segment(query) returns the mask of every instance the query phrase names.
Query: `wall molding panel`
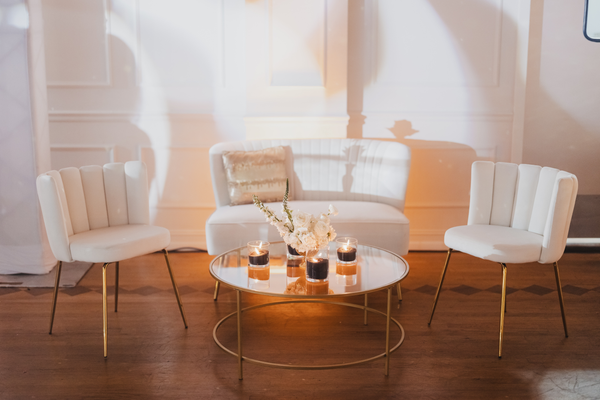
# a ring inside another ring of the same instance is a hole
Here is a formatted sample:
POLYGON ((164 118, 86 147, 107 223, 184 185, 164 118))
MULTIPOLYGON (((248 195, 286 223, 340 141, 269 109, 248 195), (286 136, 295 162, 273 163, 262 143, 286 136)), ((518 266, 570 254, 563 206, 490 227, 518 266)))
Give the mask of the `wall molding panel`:
POLYGON ((278 138, 279 139, 334 138, 345 138, 349 119, 349 116, 335 117, 246 117, 244 120, 246 127, 246 138, 249 140, 258 140, 278 138))
POLYGON ((111 35, 110 8, 107 0, 90 0, 83 2, 76 0, 45 0, 43 3, 44 23, 51 26, 45 27, 47 52, 63 52, 63 58, 47 58, 48 87, 61 88, 94 87, 108 87, 112 86, 111 67, 111 52, 110 39, 111 35), (102 35, 102 43, 100 51, 96 46, 96 52, 93 52, 94 47, 85 41, 93 33, 102 35), (73 77, 73 75, 88 75, 87 80, 81 77, 73 77), (77 33, 67 32, 68 29, 75 29, 77 33), (93 67, 92 72, 84 69, 89 67, 93 67), (96 62, 100 57, 100 62, 93 63, 95 57, 96 62), (97 77, 98 72, 105 76, 97 77), (71 15, 72 11, 76 11, 75 15, 71 15), (97 9, 93 8, 95 2, 97 9), (98 13, 100 7, 102 12, 98 13))
POLYGON ((327 0, 306 0, 299 2, 292 0, 267 0, 265 9, 267 22, 268 50, 268 64, 269 68, 268 77, 270 86, 311 86, 322 87, 326 86, 327 45, 326 41, 327 23, 327 0))
POLYGON ((103 165, 107 163, 115 162, 115 154, 116 146, 112 145, 105 146, 101 145, 74 145, 66 144, 60 145, 54 144, 50 146, 51 164, 52 169, 59 169, 69 167, 79 167, 87 165, 103 165))

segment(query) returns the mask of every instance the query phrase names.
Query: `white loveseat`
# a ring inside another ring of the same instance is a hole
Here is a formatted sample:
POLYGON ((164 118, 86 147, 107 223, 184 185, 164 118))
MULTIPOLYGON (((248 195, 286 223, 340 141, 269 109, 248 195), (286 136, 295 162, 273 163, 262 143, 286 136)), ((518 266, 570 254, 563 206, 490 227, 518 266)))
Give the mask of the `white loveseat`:
MULTIPOLYGON (((216 255, 244 245, 251 240, 280 241, 280 237, 276 229, 265 221, 265 217, 254 204, 230 206, 228 184, 222 154, 228 151, 252 151, 283 145, 286 153, 286 170, 290 186, 290 208, 297 209, 316 215, 327 211, 329 204, 333 204, 339 211, 338 215, 331 218, 331 222, 338 235, 356 237, 360 243, 374 245, 404 256, 408 252, 409 232, 409 221, 403 213, 410 165, 410 149, 401 143, 359 139, 303 139, 299 140, 273 140, 226 142, 214 145, 209 152, 212 181, 217 208, 206 223, 207 250, 209 254, 216 255)), ((267 203, 276 213, 281 214, 281 203, 267 203)))

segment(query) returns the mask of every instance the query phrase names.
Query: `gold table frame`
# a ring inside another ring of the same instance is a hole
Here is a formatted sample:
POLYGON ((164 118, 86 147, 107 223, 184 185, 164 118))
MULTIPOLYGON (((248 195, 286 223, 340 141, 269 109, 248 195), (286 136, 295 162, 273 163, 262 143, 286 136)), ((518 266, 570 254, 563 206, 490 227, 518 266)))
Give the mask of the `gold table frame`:
POLYGON ((241 290, 236 290, 237 306, 237 310, 218 321, 213 330, 213 338, 216 344, 224 351, 238 358, 238 365, 239 379, 243 380, 243 367, 242 362, 244 361, 269 367, 302 370, 316 370, 342 368, 369 362, 377 359, 385 357, 385 375, 389 376, 389 364, 390 354, 398 349, 405 339, 405 332, 401 324, 395 319, 391 317, 391 306, 392 288, 397 284, 395 283, 386 288, 388 292, 387 299, 387 313, 371 308, 367 306, 368 302, 367 293, 365 293, 365 306, 348 303, 320 300, 290 300, 267 303, 252 306, 242 309, 241 306, 241 290), (367 313, 371 312, 386 316, 386 347, 384 352, 375 356, 350 362, 325 365, 294 365, 268 362, 247 357, 242 355, 242 327, 241 318, 242 312, 265 307, 293 303, 317 303, 330 304, 350 307, 364 310, 364 324, 367 325, 367 313), (238 348, 238 352, 236 353, 222 344, 217 337, 217 333, 219 328, 222 324, 233 316, 237 316, 238 348), (401 333, 401 337, 397 344, 392 348, 390 348, 390 322, 396 324, 401 333))
MULTIPOLYGON (((385 366, 384 375, 389 376, 389 364, 390 354, 398 349, 405 339, 405 331, 401 324, 391 316, 392 290, 395 285, 398 289, 398 296, 401 301, 400 283, 408 274, 409 270, 408 263, 401 257, 394 253, 376 246, 362 245, 388 253, 401 260, 405 267, 405 273, 398 278, 380 286, 375 286, 360 291, 331 295, 312 295, 308 296, 288 295, 278 293, 257 291, 231 284, 218 275, 213 269, 213 265, 217 260, 221 260, 229 254, 233 253, 237 259, 237 268, 241 267, 241 248, 233 249, 217 256, 210 263, 209 272, 217 282, 215 289, 215 301, 218 292, 219 284, 223 283, 231 287, 236 291, 237 309, 217 322, 213 330, 213 338, 218 347, 228 353, 238 358, 239 379, 243 380, 243 361, 269 367, 300 370, 311 370, 330 369, 347 367, 372 361, 381 358, 385 358, 385 366), (243 356, 242 339, 242 312, 277 305, 294 303, 322 303, 356 308, 364 310, 364 325, 368 325, 368 311, 386 317, 386 340, 384 352, 371 357, 350 362, 325 365, 299 365, 275 363, 243 356), (217 333, 222 324, 236 315, 237 323, 238 348, 236 352, 228 348, 219 341, 217 333), (276 301, 247 307, 242 309, 242 291, 267 296, 292 298, 292 300, 276 301), (387 313, 368 307, 368 294, 387 289, 387 313), (324 298, 335 298, 355 296, 364 295, 364 306, 350 303, 331 301, 324 298), (401 333, 400 340, 390 349, 390 325, 391 321, 397 326, 401 333)), ((276 242, 271 244, 281 244, 284 242, 276 242)))

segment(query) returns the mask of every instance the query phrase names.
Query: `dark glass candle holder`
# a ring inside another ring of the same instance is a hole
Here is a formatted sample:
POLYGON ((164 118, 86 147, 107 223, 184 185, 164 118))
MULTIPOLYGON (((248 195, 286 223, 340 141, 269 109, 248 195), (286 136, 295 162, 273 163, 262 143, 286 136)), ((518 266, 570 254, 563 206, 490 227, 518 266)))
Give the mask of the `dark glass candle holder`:
POLYGON ((262 241, 252 241, 247 243, 248 257, 248 262, 249 266, 257 266, 257 267, 269 265, 269 247, 270 243, 262 241))
POLYGON ((357 255, 357 250, 358 242, 356 238, 346 237, 341 237, 336 240, 337 254, 337 258, 338 262, 345 263, 356 263, 357 255))
POLYGON ((328 281, 329 264, 328 253, 328 247, 318 250, 315 254, 310 256, 306 258, 306 276, 308 281, 313 282, 324 281, 328 281))

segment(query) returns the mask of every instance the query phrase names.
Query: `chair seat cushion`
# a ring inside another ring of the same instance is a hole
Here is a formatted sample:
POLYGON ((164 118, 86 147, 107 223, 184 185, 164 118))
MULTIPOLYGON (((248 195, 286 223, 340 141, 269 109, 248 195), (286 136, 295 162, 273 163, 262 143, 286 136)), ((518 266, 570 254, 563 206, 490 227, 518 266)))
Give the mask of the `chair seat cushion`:
POLYGON ((70 248, 73 259, 77 261, 100 263, 119 261, 143 255, 164 249, 170 244, 170 234, 168 230, 161 227, 149 225, 121 225, 85 231, 69 237, 70 248))
MULTIPOLYGON (((403 256, 408 252, 409 222, 405 215, 397 209, 389 205, 380 203, 352 201, 289 201, 289 208, 294 210, 298 209, 312 214, 317 217, 322 213, 326 213, 330 204, 334 204, 340 213, 336 216, 331 217, 331 223, 338 236, 351 236, 357 238, 360 244, 368 244, 383 248, 403 256)), ((215 255, 245 245, 252 240, 266 240, 272 242, 283 240, 276 229, 267 222, 264 215, 256 206, 252 205, 226 206, 218 208, 211 216, 206 223, 206 231, 208 254, 215 255)), ((266 203, 277 215, 282 215, 281 203, 266 203)))
POLYGON ((542 250, 543 236, 532 232, 508 227, 491 225, 466 225, 452 228, 446 231, 444 241, 449 248, 469 254, 479 258, 501 263, 522 263, 538 261, 542 250))

